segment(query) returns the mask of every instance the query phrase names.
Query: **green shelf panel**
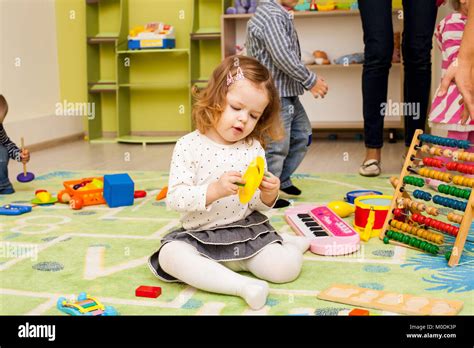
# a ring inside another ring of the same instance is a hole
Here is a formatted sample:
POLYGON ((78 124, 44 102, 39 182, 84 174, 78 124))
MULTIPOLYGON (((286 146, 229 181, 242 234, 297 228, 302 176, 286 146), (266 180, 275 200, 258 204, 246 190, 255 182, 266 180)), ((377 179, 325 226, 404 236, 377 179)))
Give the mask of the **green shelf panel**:
POLYGON ((221 18, 223 11, 222 1, 210 0, 194 0, 195 11, 194 14, 193 32, 197 32, 200 30, 208 30, 205 28, 218 28, 216 32, 220 32, 221 18))
POLYGON ((119 86, 120 88, 145 89, 154 89, 158 90, 163 89, 172 90, 189 89, 189 84, 162 82, 164 83, 140 83, 120 84, 119 86))
MULTIPOLYGON (((166 89, 160 90, 150 90, 130 89, 129 94, 129 103, 130 114, 134 116, 130 119, 128 135, 135 133, 140 133, 153 131, 162 132, 191 131, 190 106, 190 94, 188 88, 184 90, 170 90, 166 89)), ((125 135, 121 132, 120 136, 125 135)))
POLYGON ((128 143, 146 143, 150 144, 169 143, 174 143, 178 141, 182 136, 183 135, 175 136, 134 136, 130 135, 128 136, 121 136, 117 138, 118 143, 119 142, 128 143))
POLYGON ((111 45, 101 45, 99 49, 100 57, 100 80, 116 80, 116 61, 115 46, 111 45))
POLYGON ((163 54, 170 53, 185 54, 189 54, 189 49, 144 49, 140 50, 125 50, 119 51, 116 53, 121 54, 140 54, 159 53, 163 54))
POLYGON ((119 56, 119 85, 133 84, 142 85, 157 85, 158 88, 165 87, 176 88, 176 86, 184 86, 189 84, 189 60, 187 55, 179 55, 170 60, 168 55, 146 55, 119 56), (129 66, 125 63, 129 62, 129 66))
POLYGON ((114 33, 118 36, 120 25, 121 12, 120 1, 116 0, 101 0, 98 7, 99 25, 99 29, 98 33, 114 33))
POLYGON ((194 33, 198 34, 202 34, 217 33, 221 34, 221 28, 219 27, 210 27, 208 28, 200 28, 194 33))
POLYGON ((116 93, 101 93, 102 119, 102 132, 117 132, 117 112, 116 93))

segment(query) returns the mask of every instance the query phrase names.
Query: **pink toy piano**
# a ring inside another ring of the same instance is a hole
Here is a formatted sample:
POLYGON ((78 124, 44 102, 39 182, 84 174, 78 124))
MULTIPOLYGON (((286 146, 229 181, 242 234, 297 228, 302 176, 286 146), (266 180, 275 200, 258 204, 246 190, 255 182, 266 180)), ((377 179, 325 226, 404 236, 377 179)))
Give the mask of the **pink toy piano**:
POLYGON ((360 238, 358 233, 331 210, 325 206, 302 205, 288 209, 285 213, 285 218, 294 231, 298 234, 306 237, 311 240, 311 245, 310 250, 316 254, 326 256, 333 256, 349 254, 359 250, 360 246, 360 238))

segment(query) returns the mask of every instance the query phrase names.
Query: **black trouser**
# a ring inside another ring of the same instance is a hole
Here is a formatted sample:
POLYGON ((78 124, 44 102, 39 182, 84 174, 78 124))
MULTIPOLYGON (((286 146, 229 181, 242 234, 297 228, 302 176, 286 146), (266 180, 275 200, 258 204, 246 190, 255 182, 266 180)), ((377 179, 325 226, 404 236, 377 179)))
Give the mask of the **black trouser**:
MULTIPOLYGON (((383 144, 383 132, 384 122, 383 107, 387 105, 388 78, 392 60, 394 44, 392 17, 392 0, 358 0, 364 32, 365 54, 362 82, 365 143, 367 148, 381 148, 383 144)), ((436 22, 437 12, 436 0, 403 0, 403 11, 404 29, 402 43, 402 50, 405 74, 404 87, 404 101, 406 109, 399 105, 399 110, 411 110, 412 112, 404 117, 405 125, 405 144, 409 146, 416 129, 425 129, 431 83, 431 61, 432 39, 436 22)))

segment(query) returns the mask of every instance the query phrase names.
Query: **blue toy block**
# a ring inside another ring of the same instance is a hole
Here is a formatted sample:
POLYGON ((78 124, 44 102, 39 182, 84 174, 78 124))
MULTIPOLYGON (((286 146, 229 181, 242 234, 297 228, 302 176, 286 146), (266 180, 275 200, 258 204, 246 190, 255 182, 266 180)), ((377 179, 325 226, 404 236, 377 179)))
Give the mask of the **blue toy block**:
POLYGON ((103 196, 107 203, 109 207, 114 208, 116 207, 129 206, 133 205, 134 201, 134 182, 128 174, 113 174, 111 175, 104 175, 104 189, 103 196))

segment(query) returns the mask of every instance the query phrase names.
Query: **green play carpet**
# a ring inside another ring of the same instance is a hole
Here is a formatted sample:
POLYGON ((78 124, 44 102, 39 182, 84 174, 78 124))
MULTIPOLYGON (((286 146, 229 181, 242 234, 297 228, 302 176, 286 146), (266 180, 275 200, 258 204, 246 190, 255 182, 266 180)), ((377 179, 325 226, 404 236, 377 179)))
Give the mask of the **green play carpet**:
MULTIPOLYGON (((131 172, 136 188, 149 191, 147 198, 135 200, 135 206, 111 209, 104 205, 88 207, 76 212, 65 205, 35 207, 31 213, 17 217, 0 216, 0 315, 26 314, 63 315, 56 308, 57 299, 62 296, 70 298, 83 291, 109 305, 114 306, 121 315, 194 315, 205 314, 238 315, 242 314, 299 315, 338 315, 348 311, 353 306, 317 300, 317 294, 334 283, 344 283, 366 288, 438 298, 464 301, 462 315, 474 315, 474 263, 464 263, 474 260, 474 243, 466 243, 466 249, 461 260, 462 266, 449 268, 444 257, 435 257, 409 249, 385 245, 377 237, 364 244, 358 254, 341 257, 323 257, 307 252, 300 277, 294 282, 286 284, 270 284, 271 289, 266 306, 260 311, 252 313, 241 298, 207 293, 182 284, 161 282, 148 270, 147 257, 159 247, 161 237, 179 224, 177 213, 166 210, 164 202, 155 201, 156 194, 167 182, 167 173, 131 172), (162 295, 156 299, 135 297, 135 289, 141 285, 162 286, 162 295)), ((335 200, 342 200, 346 192, 359 189, 379 190, 387 194, 393 193, 386 177, 368 179, 355 175, 295 175, 295 183, 305 194, 294 200, 294 204, 307 203, 323 204, 335 200)), ((28 203, 34 196, 34 190, 42 188, 56 194, 62 188, 62 181, 106 174, 102 172, 62 172, 49 173, 28 184, 14 184, 17 191, 14 195, 0 197, 0 205, 11 203, 28 203)), ((284 220, 284 209, 271 211, 271 223, 282 233, 293 233, 284 220)), ((387 314, 373 309, 373 313, 387 314)))

